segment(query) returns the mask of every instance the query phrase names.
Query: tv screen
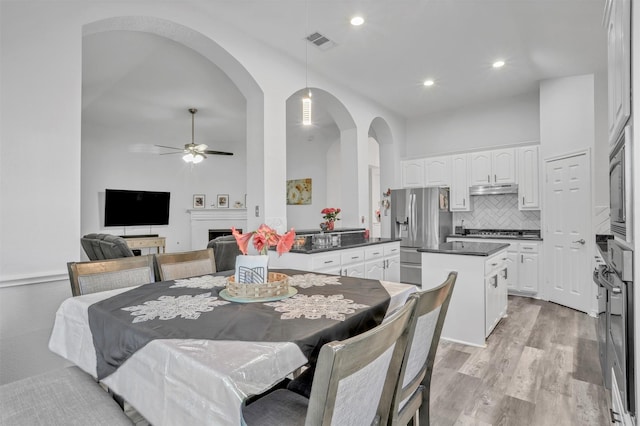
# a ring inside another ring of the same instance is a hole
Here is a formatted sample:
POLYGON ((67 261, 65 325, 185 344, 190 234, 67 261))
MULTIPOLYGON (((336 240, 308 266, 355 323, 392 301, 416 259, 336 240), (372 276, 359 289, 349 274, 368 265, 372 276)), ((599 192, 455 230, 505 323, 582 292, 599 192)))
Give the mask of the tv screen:
POLYGON ((105 206, 105 227, 114 226, 159 225, 168 225, 169 221, 170 192, 162 192, 126 190, 106 189, 105 206))

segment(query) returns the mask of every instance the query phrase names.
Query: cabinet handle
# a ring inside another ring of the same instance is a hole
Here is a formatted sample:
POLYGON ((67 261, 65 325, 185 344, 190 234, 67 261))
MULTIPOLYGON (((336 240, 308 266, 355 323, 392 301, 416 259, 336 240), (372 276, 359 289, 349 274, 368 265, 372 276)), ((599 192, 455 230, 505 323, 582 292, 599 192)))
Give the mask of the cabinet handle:
POLYGON ((523 263, 523 256, 521 253, 521 263, 523 263))
POLYGON ((494 174, 494 183, 497 182, 497 176, 498 175, 494 174))
POLYGON ((324 261, 324 264, 329 264, 335 262, 332 260, 327 260, 329 261, 324 261))
POLYGON ((522 203, 524 206, 525 202, 525 198, 523 195, 522 199, 522 203))
POLYGON ((467 199, 463 198, 463 207, 467 206, 466 205, 466 200, 467 199))
POLYGON ((357 259, 360 257, 358 256, 354 256, 350 258, 353 260, 357 259))
POLYGON ((621 423, 621 419, 619 417, 615 417, 621 415, 617 412, 613 411, 614 410, 610 408, 609 411, 610 411, 611 423, 621 423))
POLYGON ((373 255, 378 255, 381 253, 378 252, 374 252, 373 255))
POLYGON ((493 263, 490 265, 494 266, 498 265, 498 263, 493 263))
POLYGON ((490 175, 487 175, 487 182, 490 183, 490 175))

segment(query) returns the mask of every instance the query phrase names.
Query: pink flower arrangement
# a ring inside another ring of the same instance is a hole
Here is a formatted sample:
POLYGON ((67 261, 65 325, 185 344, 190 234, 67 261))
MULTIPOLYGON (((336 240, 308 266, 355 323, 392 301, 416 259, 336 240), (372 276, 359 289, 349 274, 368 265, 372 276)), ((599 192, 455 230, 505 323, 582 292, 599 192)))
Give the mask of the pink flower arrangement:
POLYGON ((328 222, 333 222, 341 219, 336 216, 341 212, 341 208, 337 208, 327 207, 329 208, 324 208, 321 212, 323 215, 323 219, 328 222))
POLYGON ((266 255, 268 251, 269 247, 275 246, 279 255, 290 251, 295 239, 295 232, 293 228, 283 235, 278 234, 275 230, 264 224, 263 224, 255 231, 242 234, 234 227, 231 228, 232 234, 235 238, 241 252, 245 255, 247 254, 249 241, 253 238, 253 244, 260 254, 266 255))

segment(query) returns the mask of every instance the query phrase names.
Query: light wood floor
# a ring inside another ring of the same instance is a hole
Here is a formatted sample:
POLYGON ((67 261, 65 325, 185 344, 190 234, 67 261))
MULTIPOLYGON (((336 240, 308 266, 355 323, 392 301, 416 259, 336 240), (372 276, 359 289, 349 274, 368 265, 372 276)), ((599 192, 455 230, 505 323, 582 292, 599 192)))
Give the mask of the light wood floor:
POLYGON ((487 348, 479 348, 441 341, 436 357, 431 388, 431 426, 464 425, 541 425, 591 425, 598 426, 610 424, 608 396, 604 387, 598 355, 596 331, 597 320, 587 315, 553 303, 510 295, 508 314, 498 325, 487 341, 487 348))

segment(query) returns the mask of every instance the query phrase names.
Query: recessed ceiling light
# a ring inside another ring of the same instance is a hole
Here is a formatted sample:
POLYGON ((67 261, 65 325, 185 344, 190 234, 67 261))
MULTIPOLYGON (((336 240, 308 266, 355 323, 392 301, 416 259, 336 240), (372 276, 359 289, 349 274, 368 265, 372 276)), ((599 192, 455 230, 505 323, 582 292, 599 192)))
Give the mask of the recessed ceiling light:
POLYGON ((496 60, 492 65, 493 68, 500 68, 504 66, 505 64, 506 63, 502 60, 496 60))
POLYGON ((429 79, 424 81, 423 85, 429 87, 429 86, 433 86, 434 85, 434 81, 431 79, 429 79))
POLYGON ((354 26, 359 26, 363 24, 365 19, 359 16, 354 16, 350 21, 350 23, 354 26))

